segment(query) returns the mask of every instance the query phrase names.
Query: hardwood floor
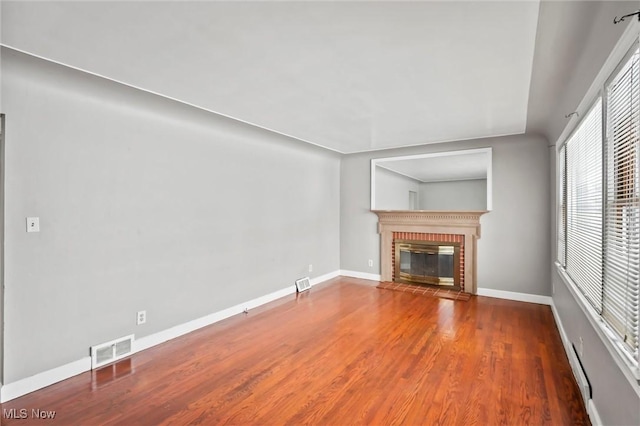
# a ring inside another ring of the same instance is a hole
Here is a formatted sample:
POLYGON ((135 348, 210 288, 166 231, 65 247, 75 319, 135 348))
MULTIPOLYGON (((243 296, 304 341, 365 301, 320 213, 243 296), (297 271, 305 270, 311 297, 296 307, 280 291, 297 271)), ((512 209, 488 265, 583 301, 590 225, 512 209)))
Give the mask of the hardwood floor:
POLYGON ((339 425, 364 424, 457 425, 588 424, 588 419, 549 307, 476 296, 467 301, 456 301, 375 288, 367 281, 338 277, 303 294, 292 295, 137 354, 124 361, 96 372, 86 373, 1 405, 3 410, 26 409, 30 418, 33 409, 56 411, 54 420, 3 418, 2 425, 55 424, 65 425, 246 424, 306 424, 339 425))

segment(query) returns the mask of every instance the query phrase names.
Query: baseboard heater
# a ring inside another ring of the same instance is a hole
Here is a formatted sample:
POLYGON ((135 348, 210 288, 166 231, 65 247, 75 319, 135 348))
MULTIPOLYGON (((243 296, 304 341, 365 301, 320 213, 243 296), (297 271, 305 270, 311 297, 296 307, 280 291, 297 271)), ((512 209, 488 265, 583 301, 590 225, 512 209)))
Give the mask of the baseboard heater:
POLYGON ((576 349, 575 345, 572 344, 573 352, 569 358, 570 363, 575 377, 578 383, 583 399, 586 409, 588 406, 588 402, 592 397, 592 390, 591 385, 585 372, 577 350, 576 349))

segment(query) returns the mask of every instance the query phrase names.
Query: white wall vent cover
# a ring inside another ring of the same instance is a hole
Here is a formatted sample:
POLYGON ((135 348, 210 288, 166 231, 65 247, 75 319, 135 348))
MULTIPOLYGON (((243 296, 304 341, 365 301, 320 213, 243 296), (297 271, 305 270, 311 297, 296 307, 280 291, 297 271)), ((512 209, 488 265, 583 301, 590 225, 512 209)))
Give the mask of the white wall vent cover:
POLYGON ((298 292, 302 292, 311 288, 310 280, 309 277, 305 277, 298 280, 296 280, 296 287, 298 292))
POLYGON ((126 357, 132 353, 133 342, 134 340, 134 335, 131 335, 122 337, 109 342, 90 347, 92 370, 126 357))

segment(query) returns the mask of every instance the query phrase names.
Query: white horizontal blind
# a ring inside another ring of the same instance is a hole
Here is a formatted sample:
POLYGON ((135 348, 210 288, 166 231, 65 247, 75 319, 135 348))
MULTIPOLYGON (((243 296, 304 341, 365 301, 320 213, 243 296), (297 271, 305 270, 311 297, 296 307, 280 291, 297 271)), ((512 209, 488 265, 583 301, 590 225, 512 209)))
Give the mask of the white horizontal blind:
POLYGON ((640 284, 639 280, 640 258, 639 248, 640 234, 640 177, 639 166, 640 144, 639 130, 640 118, 640 56, 636 45, 635 50, 606 87, 607 130, 606 135, 606 187, 604 233, 604 270, 603 317, 619 335, 637 359, 638 347, 638 322, 640 284))
POLYGON ((565 241, 566 229, 566 180, 566 151, 564 145, 560 150, 558 156, 560 179, 560 184, 558 196, 558 207, 557 218, 558 222, 557 226, 558 230, 557 235, 557 261, 563 266, 565 266, 566 240, 565 241))
POLYGON ((598 99, 566 143, 566 173, 567 177, 566 196, 567 212, 566 235, 567 242, 566 251, 566 271, 580 290, 599 313, 602 311, 602 105, 601 99, 598 99))

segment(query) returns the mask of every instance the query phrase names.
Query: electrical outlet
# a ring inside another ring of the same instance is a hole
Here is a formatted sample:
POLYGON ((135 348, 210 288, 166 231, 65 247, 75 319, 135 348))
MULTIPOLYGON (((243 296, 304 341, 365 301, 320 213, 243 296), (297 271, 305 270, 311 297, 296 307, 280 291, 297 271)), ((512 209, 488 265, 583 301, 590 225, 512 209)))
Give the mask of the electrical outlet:
POLYGON ((584 348, 583 339, 580 335, 579 340, 579 350, 580 358, 584 357, 583 356, 584 348))
POLYGON ((373 267, 373 260, 371 259, 368 260, 368 265, 369 267, 373 267))
POLYGON ((309 272, 312 272, 313 270, 313 265, 311 264, 309 264, 309 272))
POLYGON ((137 325, 140 325, 146 323, 146 311, 138 311, 137 314, 137 325))
POLYGON ((26 220, 26 232, 40 232, 39 217, 27 217, 26 220))

